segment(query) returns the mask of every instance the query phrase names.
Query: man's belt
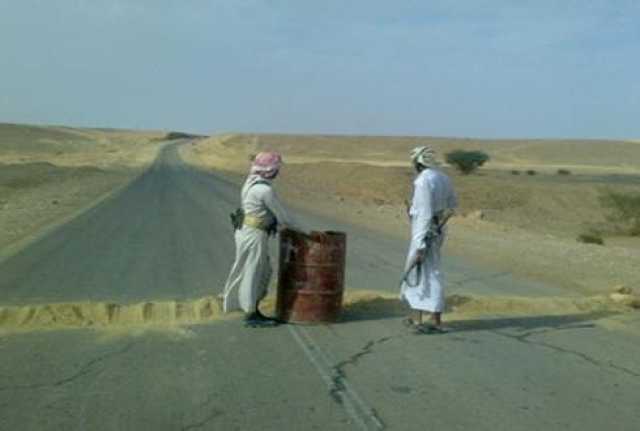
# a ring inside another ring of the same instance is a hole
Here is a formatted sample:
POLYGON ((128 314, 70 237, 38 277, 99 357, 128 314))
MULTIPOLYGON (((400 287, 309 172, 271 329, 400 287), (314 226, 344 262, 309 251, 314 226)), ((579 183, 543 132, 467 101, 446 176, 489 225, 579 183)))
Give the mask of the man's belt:
POLYGON ((244 225, 258 229, 264 230, 268 230, 269 226, 268 220, 267 219, 249 215, 245 215, 244 218, 243 223, 244 225))

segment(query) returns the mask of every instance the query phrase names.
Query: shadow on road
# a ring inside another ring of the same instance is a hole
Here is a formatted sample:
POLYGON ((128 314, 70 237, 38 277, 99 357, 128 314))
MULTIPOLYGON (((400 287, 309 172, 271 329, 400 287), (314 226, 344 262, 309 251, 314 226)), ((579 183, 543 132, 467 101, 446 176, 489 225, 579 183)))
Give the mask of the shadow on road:
POLYGON ((398 299, 379 296, 365 298, 359 298, 353 301, 348 301, 343 307, 343 311, 341 321, 346 322, 388 319, 397 318, 407 314, 407 307, 398 299))
POLYGON ((538 329, 550 329, 554 330, 569 329, 587 329, 596 327, 595 322, 599 320, 609 318, 621 313, 615 312, 601 311, 603 312, 595 312, 561 315, 551 315, 495 317, 465 319, 462 317, 448 323, 448 325, 457 332, 476 331, 493 331, 505 329, 514 329, 526 332, 538 329))
MULTIPOLYGON (((596 321, 622 314, 620 310, 596 310, 574 313, 563 314, 557 313, 551 314, 509 315, 487 312, 484 318, 482 313, 461 313, 453 311, 444 315, 448 325, 456 332, 477 331, 490 331, 506 329, 513 329, 528 332, 538 329, 570 329, 593 328, 596 321)), ((345 304, 341 321, 346 322, 391 319, 406 316, 408 309, 398 298, 373 297, 375 298, 367 298, 345 304)))

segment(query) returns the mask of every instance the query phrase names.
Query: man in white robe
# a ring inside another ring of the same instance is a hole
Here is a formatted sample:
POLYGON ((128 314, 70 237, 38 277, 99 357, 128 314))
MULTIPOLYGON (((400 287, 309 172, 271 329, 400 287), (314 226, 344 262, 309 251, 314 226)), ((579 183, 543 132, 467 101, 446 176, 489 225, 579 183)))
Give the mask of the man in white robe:
POLYGON ((267 326, 275 326, 277 321, 262 314, 259 309, 259 303, 266 296, 272 275, 272 270, 268 247, 268 241, 275 228, 294 228, 294 222, 281 203, 272 186, 272 182, 278 174, 281 164, 281 156, 276 153, 259 153, 254 159, 250 173, 245 182, 241 194, 241 205, 244 215, 243 226, 235 232, 236 256, 225 286, 223 296, 223 311, 228 312, 238 310, 245 311, 245 323, 250 327, 267 326))
POLYGON ((414 149, 411 153, 412 162, 418 174, 414 181, 414 189, 412 201, 408 211, 411 223, 411 239, 405 269, 405 275, 401 287, 401 297, 412 310, 412 315, 404 320, 408 326, 420 332, 445 332, 441 317, 445 307, 443 276, 441 269, 441 251, 446 235, 446 221, 452 216, 457 204, 456 196, 448 176, 436 168, 437 164, 433 150, 429 147, 423 146, 414 149), (431 313, 432 325, 423 325, 423 312, 431 313))

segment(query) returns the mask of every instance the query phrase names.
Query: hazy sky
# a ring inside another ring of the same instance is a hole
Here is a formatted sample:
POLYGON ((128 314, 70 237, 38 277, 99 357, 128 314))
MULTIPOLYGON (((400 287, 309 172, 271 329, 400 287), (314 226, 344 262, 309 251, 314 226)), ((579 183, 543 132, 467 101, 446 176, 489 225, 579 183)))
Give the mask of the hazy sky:
POLYGON ((640 1, 630 0, 503 0, 430 1, 419 0, 0 0, 0 122, 52 123, 85 126, 176 129, 205 132, 239 131, 272 132, 305 132, 494 137, 579 137, 640 138, 640 1))

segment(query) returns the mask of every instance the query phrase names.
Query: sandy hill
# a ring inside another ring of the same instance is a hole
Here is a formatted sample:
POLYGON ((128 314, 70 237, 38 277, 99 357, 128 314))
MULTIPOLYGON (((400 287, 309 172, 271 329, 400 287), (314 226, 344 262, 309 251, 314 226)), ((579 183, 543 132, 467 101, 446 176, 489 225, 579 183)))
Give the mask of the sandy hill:
POLYGON ((63 222, 82 208, 92 204, 132 179, 152 161, 157 151, 160 137, 165 135, 160 132, 142 132, 122 130, 85 129, 55 126, 37 126, 0 123, 0 227, 0 259, 18 249, 40 231, 49 226, 63 222))
POLYGON ((0 162, 8 163, 45 162, 62 165, 88 165, 103 164, 118 159, 126 165, 132 151, 136 153, 143 150, 154 139, 164 135, 160 132, 142 132, 122 130, 72 128, 57 126, 40 126, 0 123, 0 162))
POLYGON ((640 144, 620 141, 526 140, 483 140, 450 138, 268 135, 230 134, 204 139, 182 153, 186 159, 207 168, 214 168, 241 176, 246 173, 251 155, 269 149, 280 151, 285 158, 285 173, 278 182, 292 195, 309 196, 333 196, 338 199, 359 201, 377 205, 400 205, 410 196, 412 172, 408 158, 409 149, 426 142, 436 148, 441 158, 453 149, 483 150, 493 159, 475 175, 460 175, 450 167, 443 167, 453 178, 460 197, 462 213, 482 211, 486 219, 515 226, 574 237, 594 225, 605 223, 606 213, 600 206, 599 197, 606 188, 632 192, 640 183, 640 144), (558 168, 564 168, 570 175, 558 175, 558 168))
POLYGON ((494 140, 451 138, 419 137, 332 136, 325 135, 229 134, 210 138, 200 143, 207 153, 231 157, 244 157, 262 150, 274 149, 286 154, 286 158, 290 163, 316 161, 349 162, 361 162, 384 165, 406 165, 408 152, 417 145, 426 144, 433 146, 441 155, 456 149, 479 150, 487 152, 492 158, 487 166, 499 169, 526 168, 548 169, 569 168, 593 172, 640 172, 640 146, 633 142, 627 141, 597 140, 494 140))

